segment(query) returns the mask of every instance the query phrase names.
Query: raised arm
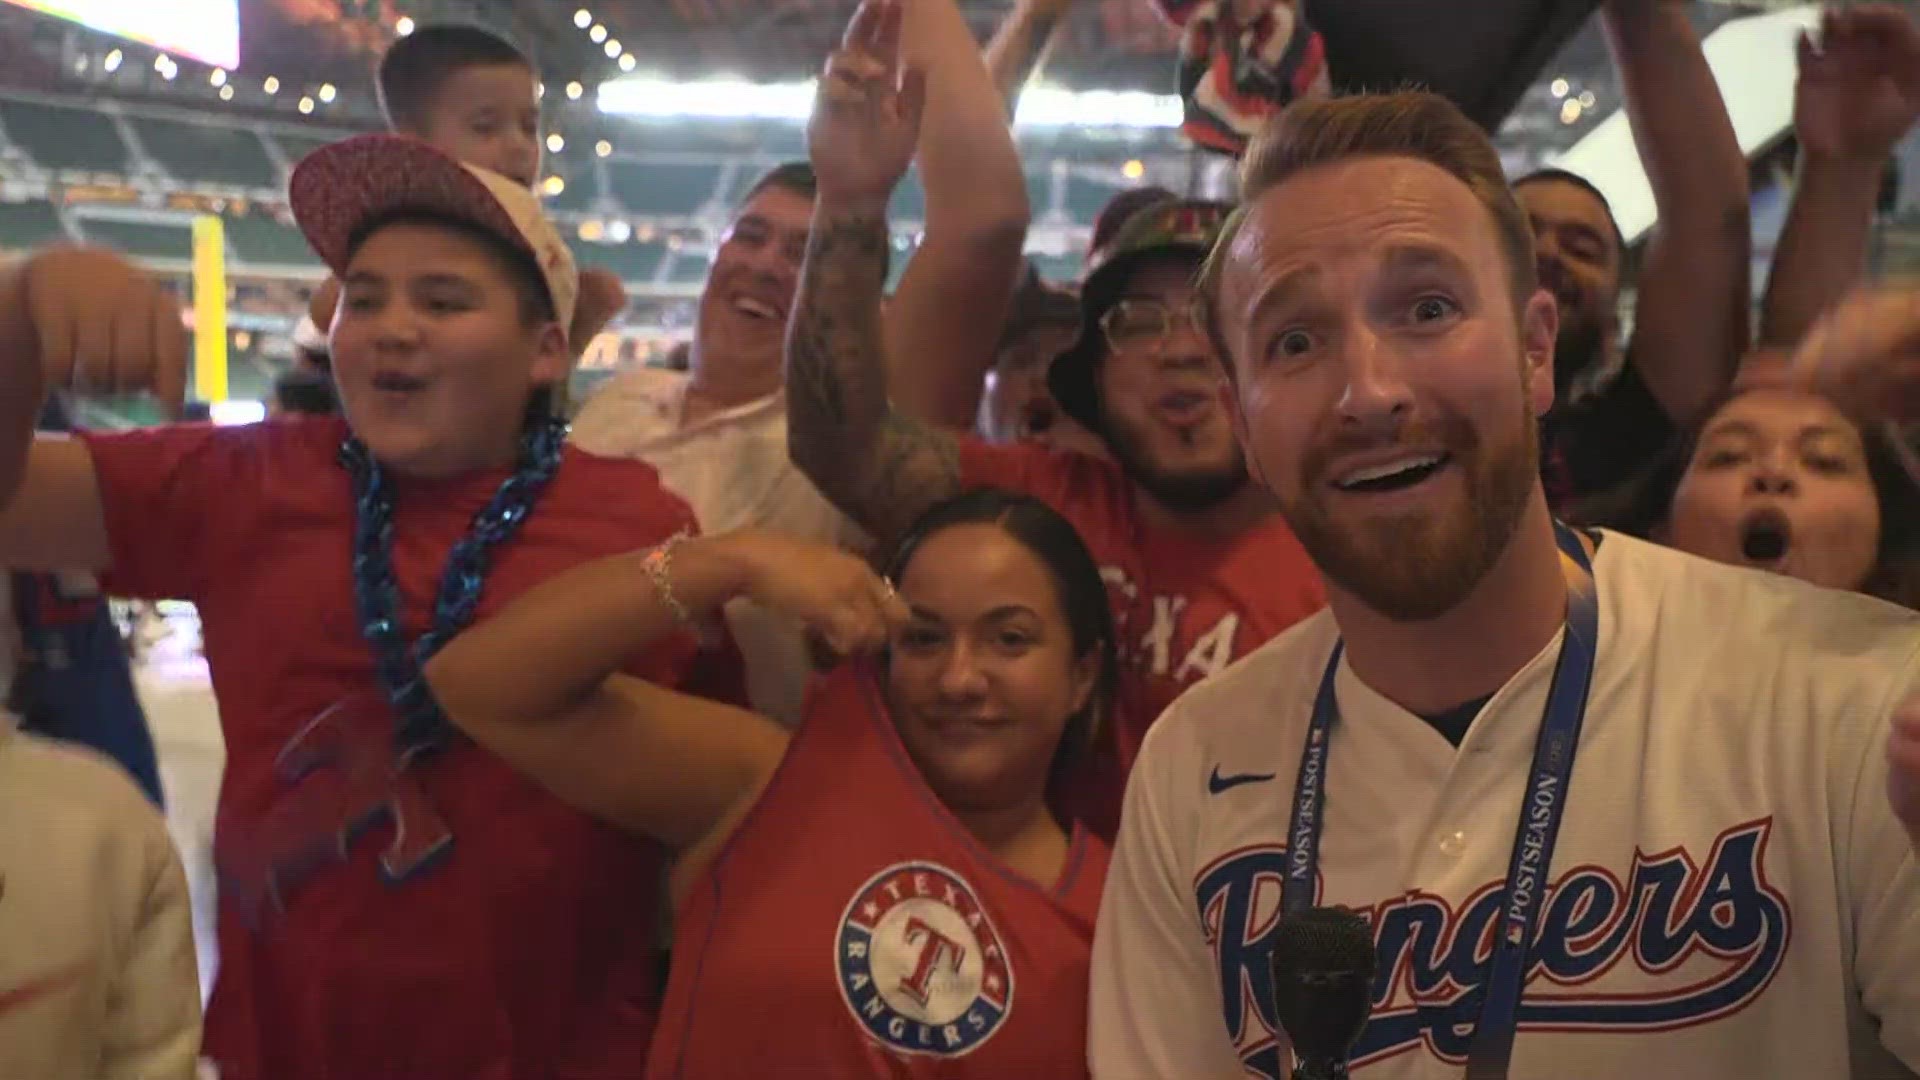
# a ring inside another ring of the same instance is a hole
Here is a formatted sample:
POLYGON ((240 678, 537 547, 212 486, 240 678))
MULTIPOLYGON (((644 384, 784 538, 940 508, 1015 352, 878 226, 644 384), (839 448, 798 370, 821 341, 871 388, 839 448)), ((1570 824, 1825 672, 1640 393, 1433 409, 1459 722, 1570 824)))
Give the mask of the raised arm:
POLYGON ((1010 121, 1017 112, 1018 100, 1027 83, 1040 72, 1056 42, 1059 28, 1071 8, 1073 0, 1018 0, 1013 11, 1002 24, 985 50, 986 64, 1004 104, 1005 113, 1010 121))
POLYGON ((1700 418, 1728 386, 1748 340, 1750 232, 1746 165, 1728 114, 1684 5, 1676 0, 1610 0, 1603 13, 1608 40, 1624 87, 1627 111, 1638 151, 1650 181, 1659 218, 1641 266, 1633 337, 1626 357, 1670 418, 1683 427, 1700 418))
POLYGON ((116 254, 95 250, 64 248, 43 251, 0 272, 0 565, 27 570, 105 570, 108 560, 108 535, 92 458, 79 440, 34 434, 45 391, 66 387, 101 393, 153 392, 167 407, 177 407, 184 395, 185 339, 177 304, 147 276, 116 254))
POLYGON ((746 596, 819 629, 836 649, 846 652, 880 643, 900 604, 861 559, 823 545, 744 533, 682 542, 590 563, 550 579, 449 643, 426 667, 427 679, 450 719, 474 739, 575 806, 607 821, 682 849, 707 837, 735 808, 754 797, 784 752, 787 735, 777 724, 753 713, 660 688, 618 673, 637 652, 684 628, 683 616, 698 619, 714 615, 729 598, 746 596))
POLYGON ((890 403, 880 308, 888 234, 884 207, 913 154, 925 88, 923 77, 898 63, 901 10, 898 0, 867 0, 853 18, 842 49, 828 62, 809 127, 809 151, 819 183, 818 200, 786 343, 786 370, 790 457, 824 494, 883 544, 897 536, 927 505, 957 490, 960 482, 958 437, 898 413, 890 403))
POLYGON ((891 370, 892 399, 904 413, 958 430, 971 428, 982 387, 1018 278, 1030 212, 1025 181, 999 92, 982 61, 979 48, 953 0, 910 0, 903 4, 903 47, 908 67, 924 72, 929 91, 916 149, 927 203, 924 237, 905 270, 885 318, 883 336, 891 370))
POLYGON ((1803 36, 1799 44, 1794 126, 1801 153, 1792 200, 1769 275, 1761 317, 1761 345, 1791 349, 1824 312, 1860 281, 1866 268, 1869 237, 1884 170, 1893 148, 1920 117, 1920 24, 1892 4, 1869 4, 1826 12, 1818 44, 1803 36))

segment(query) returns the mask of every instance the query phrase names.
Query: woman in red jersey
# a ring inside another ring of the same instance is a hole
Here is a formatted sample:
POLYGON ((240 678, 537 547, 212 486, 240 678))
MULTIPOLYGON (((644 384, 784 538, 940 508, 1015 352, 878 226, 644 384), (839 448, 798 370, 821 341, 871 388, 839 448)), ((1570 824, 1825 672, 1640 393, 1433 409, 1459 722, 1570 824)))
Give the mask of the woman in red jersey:
POLYGON ((884 579, 852 555, 819 545, 746 532, 681 542, 598 562, 555 578, 448 645, 427 670, 446 712, 474 738, 583 809, 675 848, 676 956, 649 1076, 1084 1077, 1085 1004, 1091 931, 1108 858, 1104 845, 1048 812, 1048 782, 1090 741, 1115 678, 1113 631, 1099 570, 1069 523, 1037 499, 977 490, 933 507, 901 542, 884 579), (791 735, 770 720, 618 674, 627 655, 738 598, 799 618, 842 654, 877 648, 816 683, 800 728, 791 735))

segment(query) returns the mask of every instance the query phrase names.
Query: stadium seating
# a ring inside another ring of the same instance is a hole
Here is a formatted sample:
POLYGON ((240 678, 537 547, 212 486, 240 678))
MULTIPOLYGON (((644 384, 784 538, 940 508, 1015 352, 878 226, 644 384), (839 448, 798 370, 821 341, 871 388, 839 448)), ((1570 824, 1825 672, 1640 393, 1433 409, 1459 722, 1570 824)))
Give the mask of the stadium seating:
POLYGON ((312 151, 336 141, 336 137, 324 134, 305 135, 276 130, 269 136, 279 147, 290 165, 297 164, 299 160, 312 151))
POLYGON ((318 260, 296 227, 281 222, 269 214, 259 213, 242 216, 229 214, 224 217, 228 245, 237 259, 244 264, 283 266, 318 265, 318 260))
POLYGON ((676 254, 669 271, 669 282, 681 286, 699 286, 704 282, 711 264, 709 256, 703 252, 683 251, 676 254))
POLYGON ((191 258, 191 228, 183 221, 179 225, 117 219, 82 217, 79 223, 89 242, 114 248, 136 258, 172 260, 186 260, 191 258))
POLYGON ((608 165, 613 197, 623 206, 629 208, 646 208, 646 212, 667 216, 690 214, 709 203, 714 197, 721 169, 718 164, 689 164, 623 161, 610 159, 608 165))
POLYGON ((20 100, 0 100, 0 121, 10 139, 48 170, 122 175, 128 170, 129 152, 110 117, 97 111, 20 100))
POLYGON ((612 271, 624 281, 631 283, 651 283, 667 253, 666 245, 658 242, 633 242, 618 244, 609 244, 572 240, 570 244, 577 262, 582 268, 596 267, 612 271))
MULTIPOLYGON (((777 161, 804 159, 804 134, 792 123, 713 125, 640 120, 628 128, 568 129, 565 150, 547 157, 546 173, 565 179, 563 191, 545 198, 583 266, 611 269, 639 296, 659 287, 681 294, 701 283, 710 268, 708 246, 719 238, 682 228, 678 221, 735 205, 750 185, 777 161), (631 225, 632 242, 602 243, 601 235, 624 235, 631 225), (601 159, 593 147, 605 137, 616 152, 601 159)), ((151 206, 173 192, 284 191, 287 176, 277 162, 293 163, 348 132, 276 121, 261 129, 255 121, 209 112, 204 115, 156 114, 140 102, 125 102, 104 113, 88 102, 0 97, 0 132, 21 157, 0 158, 0 179, 24 181, 23 193, 37 194, 38 170, 54 173, 53 184, 72 183, 75 174, 132 180, 151 206), (168 178, 136 177, 121 123, 168 178), (11 160, 29 160, 37 169, 15 176, 4 171, 11 160)), ((1126 186, 1119 168, 1131 156, 1163 161, 1167 148, 1146 142, 1029 132, 1022 137, 1036 246, 1071 254, 1035 257, 1049 280, 1072 281, 1082 270, 1077 253, 1089 221, 1108 198, 1126 186), (1059 159, 1075 163, 1058 193, 1054 175, 1059 159)), ((192 257, 189 213, 169 210, 127 219, 120 211, 43 200, 0 204, 0 250, 24 250, 73 236, 176 265, 192 257)), ((272 208, 239 206, 223 215, 234 272, 319 268, 301 235, 272 208)), ((912 171, 895 194, 889 213, 902 238, 916 233, 926 218, 925 190, 912 171)), ((890 289, 912 257, 911 247, 895 245, 890 289)))
POLYGON ((592 209, 601 192, 598 173, 591 158, 570 154, 566 156, 548 155, 544 167, 547 174, 563 177, 566 186, 559 195, 545 196, 542 201, 549 211, 581 213, 592 209))
POLYGON ((0 203, 0 251, 18 252, 31 250, 66 238, 54 207, 44 199, 17 203, 0 203))
POLYGON ((281 178, 255 133, 245 128, 178 121, 170 119, 129 116, 129 124, 145 150, 173 179, 216 185, 272 189, 281 187, 281 178))

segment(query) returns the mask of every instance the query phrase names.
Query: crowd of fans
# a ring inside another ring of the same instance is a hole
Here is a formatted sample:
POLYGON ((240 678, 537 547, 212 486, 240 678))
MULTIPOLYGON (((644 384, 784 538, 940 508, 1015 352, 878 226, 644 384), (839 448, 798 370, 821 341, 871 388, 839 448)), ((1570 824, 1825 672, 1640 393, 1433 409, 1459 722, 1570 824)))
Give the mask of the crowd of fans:
MULTIPOLYGON (((44 598, 116 596, 196 605, 228 752, 216 827, 220 966, 203 1022, 182 872, 155 814, 151 751, 25 719, 131 763, 148 796, 94 758, 24 731, 0 739, 0 1076, 258 1080, 619 1077, 1288 1077, 1297 1063, 1269 971, 1279 932, 1321 905, 1359 913, 1377 942, 1371 1017, 1350 1054, 1364 1076, 1876 1076, 1920 1072, 1920 511, 1920 289, 1864 279, 1882 168, 1920 116, 1920 23, 1892 4, 1838 7, 1800 44, 1794 120, 1801 174, 1753 330, 1746 160, 1683 3, 1609 0, 1600 12, 1659 221, 1631 252, 1600 189, 1563 170, 1506 178, 1486 134, 1446 99, 1416 90, 1332 96, 1305 18, 1253 17, 1254 55, 1289 58, 1288 101, 1212 100, 1217 142, 1243 152, 1235 202, 1129 191, 1101 214, 1078 282, 1043 282, 1022 256, 1030 207, 1008 120, 1070 0, 1022 0, 983 54, 952 0, 866 0, 823 67, 804 161, 778 166, 746 190, 717 249, 682 363, 623 372, 575 407, 562 392, 582 349, 625 302, 611 274, 579 270, 533 192, 542 156, 537 72, 511 45, 471 26, 422 26, 388 50, 379 78, 392 131, 327 145, 296 166, 288 201, 331 276, 265 423, 36 434, 50 392, 185 394, 186 348, 173 294, 112 251, 55 247, 20 261, 0 281, 0 551, 24 622, 25 686, 56 686, 44 598), (890 296, 887 204, 911 164, 926 187, 926 233, 890 296), (1630 334, 1618 315, 1630 265, 1638 297, 1630 334)), ((1232 49, 1243 4, 1206 4, 1204 41, 1232 49)))

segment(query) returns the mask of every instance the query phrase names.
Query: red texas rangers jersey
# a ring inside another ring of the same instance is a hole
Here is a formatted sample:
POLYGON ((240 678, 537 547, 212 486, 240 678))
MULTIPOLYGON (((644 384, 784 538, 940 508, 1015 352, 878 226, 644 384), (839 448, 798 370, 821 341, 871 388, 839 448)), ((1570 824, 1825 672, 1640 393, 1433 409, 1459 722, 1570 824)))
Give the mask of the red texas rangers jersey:
POLYGON ((656 1079, 721 1080, 728 1077, 941 1078, 1084 1077, 1088 966, 1093 926, 1108 854, 1099 840, 1076 831, 1060 881, 1050 890, 1019 877, 979 846, 927 787, 899 741, 870 676, 847 666, 816 684, 795 740, 766 790, 695 886, 678 920, 672 976, 647 1075, 656 1079))

